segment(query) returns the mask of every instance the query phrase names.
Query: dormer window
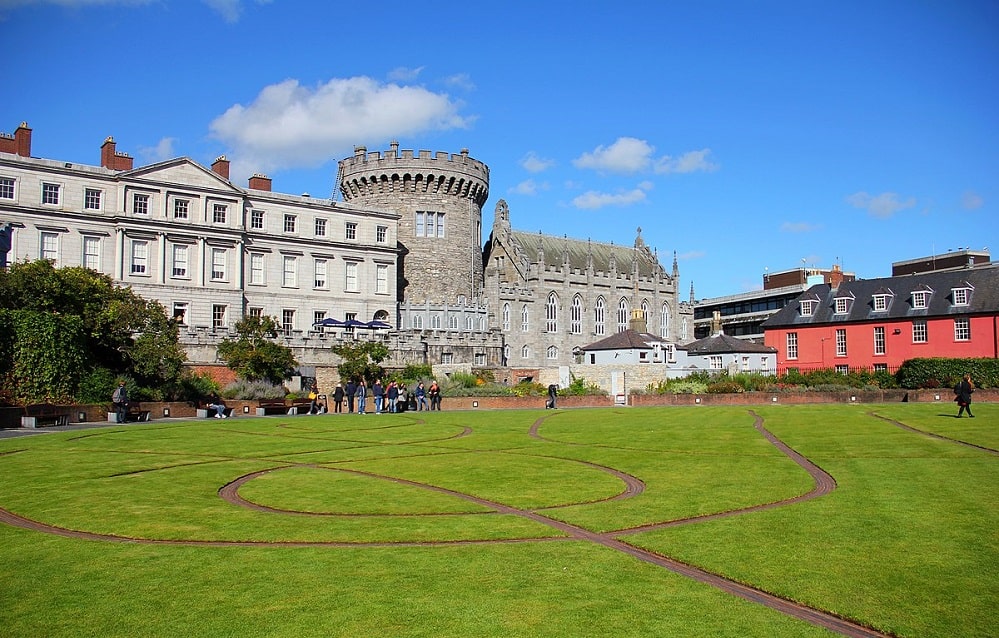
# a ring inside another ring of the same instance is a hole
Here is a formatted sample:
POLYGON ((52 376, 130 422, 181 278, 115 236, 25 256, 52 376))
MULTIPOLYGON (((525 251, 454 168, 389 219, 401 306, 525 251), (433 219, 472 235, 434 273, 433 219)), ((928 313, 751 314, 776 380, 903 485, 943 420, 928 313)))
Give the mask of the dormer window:
POLYGON ((929 297, 930 296, 929 291, 924 290, 912 291, 912 305, 913 309, 925 309, 928 307, 929 297))
POLYGON ((875 291, 872 296, 872 307, 874 312, 886 312, 890 307, 892 298, 894 297, 893 291, 886 287, 882 287, 875 291))
POLYGON ((816 302, 813 300, 802 300, 800 303, 800 307, 801 315, 805 317, 809 317, 813 315, 815 310, 816 302))
POLYGON ((835 314, 849 314, 854 298, 852 295, 845 296, 837 297, 834 300, 834 308, 835 314))
POLYGON ((962 286, 953 288, 952 291, 953 305, 958 306, 965 306, 969 304, 971 295, 974 289, 969 282, 962 282, 962 286))

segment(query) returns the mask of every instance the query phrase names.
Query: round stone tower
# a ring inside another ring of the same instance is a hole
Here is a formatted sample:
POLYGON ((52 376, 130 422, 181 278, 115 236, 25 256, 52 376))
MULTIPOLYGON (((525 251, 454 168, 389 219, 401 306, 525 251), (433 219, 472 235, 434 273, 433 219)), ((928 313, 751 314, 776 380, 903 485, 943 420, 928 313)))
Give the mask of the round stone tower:
POLYGON ((387 152, 367 152, 366 147, 356 147, 354 155, 339 162, 339 189, 345 201, 360 207, 394 211, 401 215, 398 230, 398 241, 401 248, 398 267, 399 302, 443 304, 454 304, 461 301, 472 304, 482 296, 482 208, 488 198, 489 170, 485 164, 470 157, 466 148, 459 155, 440 152, 400 150, 397 142, 392 142, 387 152))

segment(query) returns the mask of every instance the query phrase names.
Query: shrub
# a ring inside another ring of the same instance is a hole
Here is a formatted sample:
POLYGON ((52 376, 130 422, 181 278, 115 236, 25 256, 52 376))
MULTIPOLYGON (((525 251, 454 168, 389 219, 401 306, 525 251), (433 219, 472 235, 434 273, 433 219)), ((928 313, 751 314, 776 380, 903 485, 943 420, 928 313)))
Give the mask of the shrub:
MULTIPOLYGON (((256 400, 263 399, 282 399, 287 396, 291 396, 282 385, 273 384, 266 381, 253 381, 239 380, 228 385, 220 391, 221 396, 228 399, 256 400)), ((207 396, 213 390, 210 390, 201 396, 207 396)))
POLYGON ((75 397, 80 404, 101 404, 110 403, 112 393, 117 386, 120 377, 107 368, 99 367, 84 374, 81 378, 79 387, 75 397))
POLYGON ((990 358, 918 358, 905 361, 899 369, 895 376, 899 386, 903 388, 934 388, 942 386, 953 387, 964 374, 970 374, 976 386, 983 388, 999 387, 999 360, 990 358))
POLYGON ((707 385, 706 390, 707 393, 742 393, 745 391, 742 385, 735 381, 729 380, 722 381, 718 381, 707 385))

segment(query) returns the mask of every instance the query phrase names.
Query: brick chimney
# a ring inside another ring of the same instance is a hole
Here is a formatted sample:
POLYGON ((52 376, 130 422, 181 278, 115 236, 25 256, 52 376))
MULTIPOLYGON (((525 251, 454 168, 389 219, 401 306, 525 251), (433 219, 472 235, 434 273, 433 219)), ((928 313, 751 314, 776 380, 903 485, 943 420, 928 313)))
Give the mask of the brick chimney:
POLYGON ((249 178, 248 187, 251 189, 266 191, 272 191, 272 180, 265 175, 259 174, 254 174, 249 178))
POLYGON ((838 264, 834 264, 831 271, 827 274, 827 282, 833 290, 837 289, 844 280, 844 275, 839 265, 838 264))
POLYGON ((26 122, 22 122, 12 135, 0 133, 0 152, 12 153, 24 157, 30 157, 31 151, 31 140, 32 130, 28 127, 26 122))
POLYGON ((211 170, 224 179, 229 180, 230 168, 230 164, 225 155, 220 155, 211 166, 211 170))
POLYGON ((116 152, 116 143, 112 137, 108 135, 101 147, 101 166, 107 169, 115 171, 121 171, 132 170, 134 159, 125 153, 116 152))

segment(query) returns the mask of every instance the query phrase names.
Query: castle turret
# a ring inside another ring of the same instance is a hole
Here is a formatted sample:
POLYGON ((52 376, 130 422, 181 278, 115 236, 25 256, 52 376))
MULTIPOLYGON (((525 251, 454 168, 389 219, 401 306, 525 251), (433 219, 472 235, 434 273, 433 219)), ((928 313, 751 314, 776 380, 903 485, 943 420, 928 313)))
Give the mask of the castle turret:
POLYGON ((476 299, 482 297, 482 207, 488 198, 489 170, 485 164, 470 157, 466 148, 459 154, 424 151, 400 150, 394 141, 386 152, 368 152, 364 146, 356 147, 354 155, 339 162, 340 179, 339 188, 345 201, 358 206, 393 211, 401 215, 398 230, 398 239, 401 250, 398 272, 405 277, 398 282, 399 300, 403 302, 455 303, 459 298, 476 299))

